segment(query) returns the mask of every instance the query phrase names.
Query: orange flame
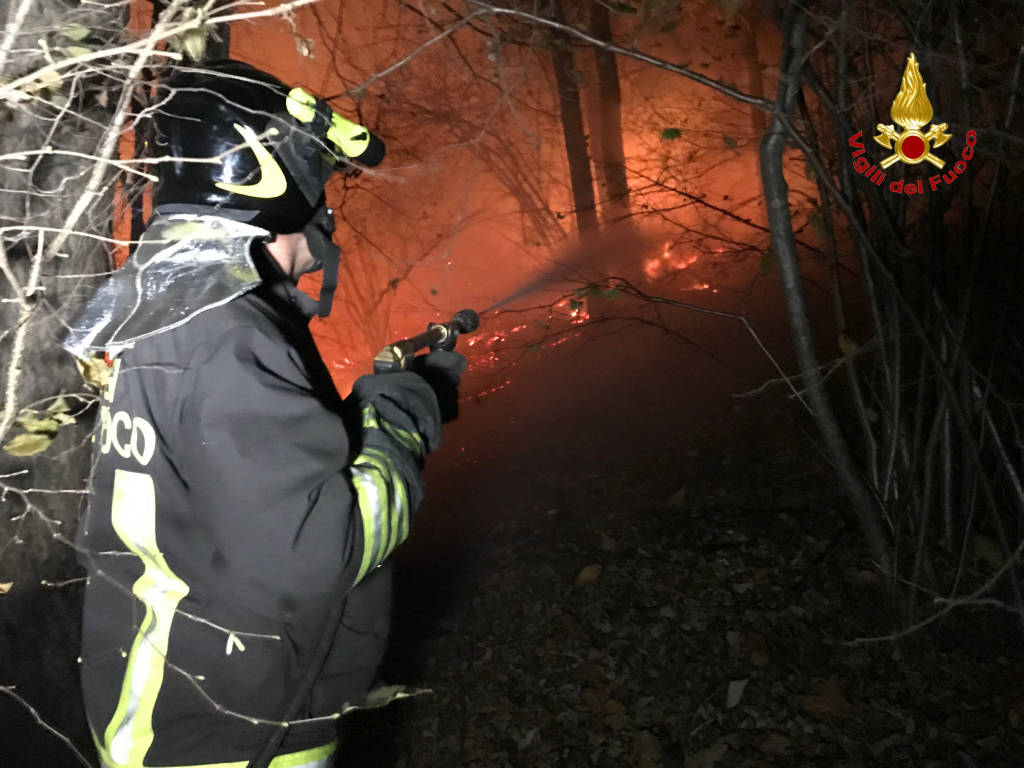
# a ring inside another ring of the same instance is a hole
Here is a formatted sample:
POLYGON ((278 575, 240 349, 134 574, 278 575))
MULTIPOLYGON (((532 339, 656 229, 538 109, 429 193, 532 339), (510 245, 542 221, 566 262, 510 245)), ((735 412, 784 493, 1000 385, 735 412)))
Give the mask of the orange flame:
POLYGON ((671 252, 671 244, 666 242, 660 255, 644 260, 644 272, 648 279, 653 280, 673 272, 682 271, 696 262, 699 258, 698 253, 675 255, 671 252))

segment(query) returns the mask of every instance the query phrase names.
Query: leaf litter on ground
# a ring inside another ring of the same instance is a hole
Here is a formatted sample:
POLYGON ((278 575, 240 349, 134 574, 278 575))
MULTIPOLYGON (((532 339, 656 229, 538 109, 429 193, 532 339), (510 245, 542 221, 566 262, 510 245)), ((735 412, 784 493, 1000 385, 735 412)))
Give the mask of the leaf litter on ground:
MULTIPOLYGON (((716 455, 713 441, 682 443, 644 473, 596 479, 592 473, 548 478, 563 500, 554 516, 544 499, 529 500, 495 524, 480 551, 476 585, 439 620, 392 639, 399 652, 419 660, 416 675, 394 668, 397 682, 435 691, 342 725, 344 753, 358 763, 361 747, 370 764, 400 768, 471 766, 692 768, 824 765, 849 768, 882 765, 932 766, 963 765, 1015 766, 1024 750, 1024 651, 1014 635, 986 611, 955 613, 932 631, 899 642, 852 643, 851 638, 885 634, 890 627, 879 616, 883 585, 841 513, 833 479, 818 456, 754 422, 749 444, 724 467, 680 474, 674 457, 699 448, 700 456, 716 455), (684 488, 682 505, 665 503, 684 488)), ((418 606, 402 603, 400 561, 397 616, 418 606)))

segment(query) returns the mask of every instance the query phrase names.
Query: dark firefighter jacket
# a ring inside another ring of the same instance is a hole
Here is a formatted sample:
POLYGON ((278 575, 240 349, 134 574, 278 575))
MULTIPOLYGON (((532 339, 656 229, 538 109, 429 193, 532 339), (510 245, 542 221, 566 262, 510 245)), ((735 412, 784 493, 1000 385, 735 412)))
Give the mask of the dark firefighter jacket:
POLYGON ((306 326, 317 305, 294 287, 257 245, 252 254, 264 283, 234 300, 201 312, 184 324, 139 341, 115 360, 94 437, 94 467, 89 510, 77 542, 88 573, 81 668, 86 712, 102 758, 109 768, 168 766, 243 767, 259 753, 285 717, 292 722, 271 766, 278 768, 328 765, 334 748, 336 715, 346 702, 357 702, 368 690, 381 657, 389 625, 390 575, 385 559, 408 534, 411 515, 422 498, 421 465, 439 440, 440 418, 434 393, 413 373, 362 377, 344 402, 339 398, 306 326))

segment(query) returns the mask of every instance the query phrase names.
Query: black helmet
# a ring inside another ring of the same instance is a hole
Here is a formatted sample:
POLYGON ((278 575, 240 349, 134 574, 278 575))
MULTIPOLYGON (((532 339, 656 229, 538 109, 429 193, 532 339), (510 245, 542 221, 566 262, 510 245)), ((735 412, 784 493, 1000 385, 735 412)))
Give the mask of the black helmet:
POLYGON ((224 60, 193 67, 182 67, 164 83, 155 117, 156 155, 174 158, 157 164, 158 182, 154 191, 154 207, 179 210, 215 208, 217 215, 241 220, 279 234, 301 231, 324 204, 324 187, 333 170, 349 166, 348 160, 357 160, 359 165, 374 166, 384 158, 384 144, 366 129, 334 113, 326 103, 300 88, 290 88, 275 77, 238 61, 224 60))

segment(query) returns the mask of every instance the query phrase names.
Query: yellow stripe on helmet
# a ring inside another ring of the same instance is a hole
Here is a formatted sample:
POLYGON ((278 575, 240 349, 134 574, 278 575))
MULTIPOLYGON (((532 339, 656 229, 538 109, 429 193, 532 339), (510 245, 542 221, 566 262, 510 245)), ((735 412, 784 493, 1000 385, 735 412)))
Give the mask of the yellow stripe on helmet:
MULTIPOLYGON (((370 146, 370 133, 367 128, 346 119, 332 110, 330 127, 325 135, 335 146, 337 151, 349 158, 358 159, 370 146)), ((301 123, 311 123, 315 116, 316 97, 297 86, 289 92, 286 101, 288 113, 301 123)))

